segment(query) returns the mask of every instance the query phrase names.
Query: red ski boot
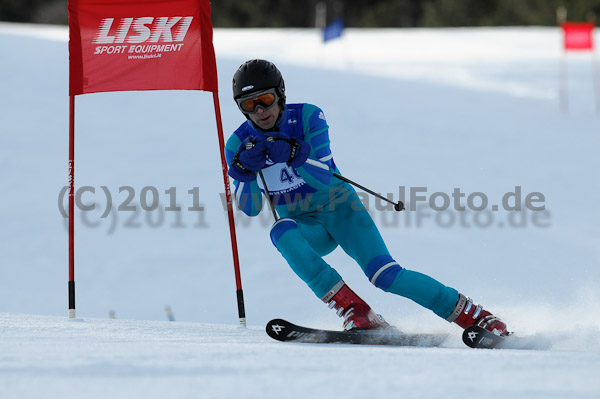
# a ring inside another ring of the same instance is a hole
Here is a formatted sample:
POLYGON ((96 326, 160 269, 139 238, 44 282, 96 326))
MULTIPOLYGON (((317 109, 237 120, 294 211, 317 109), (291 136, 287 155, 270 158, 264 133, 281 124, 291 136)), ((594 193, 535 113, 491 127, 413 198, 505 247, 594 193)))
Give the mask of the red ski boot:
POLYGON ((345 318, 343 326, 345 331, 368 329, 387 328, 391 326, 379 315, 375 314, 368 304, 354 293, 343 281, 339 281, 322 299, 331 309, 336 309, 338 316, 345 318))
POLYGON ((455 308, 451 315, 446 319, 450 322, 454 322, 464 329, 475 324, 497 335, 509 335, 506 324, 497 317, 493 315, 488 311, 484 310, 481 305, 474 304, 470 298, 459 293, 459 299, 455 308))

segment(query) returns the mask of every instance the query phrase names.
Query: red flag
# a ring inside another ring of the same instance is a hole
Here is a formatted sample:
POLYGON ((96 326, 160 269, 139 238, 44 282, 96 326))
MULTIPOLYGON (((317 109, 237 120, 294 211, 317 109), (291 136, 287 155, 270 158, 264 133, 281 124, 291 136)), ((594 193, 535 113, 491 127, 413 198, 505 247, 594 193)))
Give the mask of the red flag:
POLYGON ((216 64, 212 39, 212 29, 209 0, 69 0, 70 95, 112 91, 181 89, 217 92, 217 79, 216 64))
POLYGON ((564 22, 561 26, 564 36, 564 50, 593 50, 593 32, 595 27, 593 23, 586 23, 564 22))

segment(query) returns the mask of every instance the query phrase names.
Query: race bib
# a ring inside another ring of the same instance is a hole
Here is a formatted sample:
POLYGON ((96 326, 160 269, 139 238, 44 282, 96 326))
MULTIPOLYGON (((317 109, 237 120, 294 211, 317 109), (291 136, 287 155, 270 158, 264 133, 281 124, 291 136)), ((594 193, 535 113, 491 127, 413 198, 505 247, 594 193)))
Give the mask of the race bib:
MULTIPOLYGON (((275 195, 289 193, 299 189, 307 183, 304 180, 295 169, 289 166, 285 163, 278 163, 267 167, 262 170, 267 186, 268 191, 271 195, 275 195)), ((257 180, 260 189, 264 189, 261 178, 257 180)))

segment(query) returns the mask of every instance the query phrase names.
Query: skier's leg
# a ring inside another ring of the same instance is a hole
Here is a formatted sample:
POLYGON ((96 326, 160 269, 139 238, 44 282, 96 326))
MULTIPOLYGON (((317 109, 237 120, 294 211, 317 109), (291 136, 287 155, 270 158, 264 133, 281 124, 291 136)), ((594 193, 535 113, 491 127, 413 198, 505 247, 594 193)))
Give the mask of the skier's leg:
POLYGON ((365 329, 390 326, 371 310, 369 306, 347 286, 336 271, 321 258, 331 252, 338 245, 321 223, 316 220, 316 214, 292 218, 283 218, 274 224, 271 231, 271 237, 274 244, 291 267, 294 272, 312 289, 316 296, 338 311, 338 315, 344 318, 344 328, 348 330, 357 328, 365 329))
POLYGON ((341 275, 321 258, 331 252, 337 245, 333 239, 322 225, 308 217, 297 217, 295 218, 282 218, 275 223, 271 230, 271 238, 273 243, 293 270, 309 287, 317 297, 321 298, 326 295, 329 290, 342 280, 341 275))
POLYGON ((325 213, 326 226, 334 238, 339 244, 361 267, 371 282, 376 286, 386 291, 408 298, 429 309, 441 317, 446 318, 454 309, 458 299, 458 292, 454 289, 446 286, 434 279, 421 273, 402 268, 391 256, 375 224, 354 190, 348 185, 348 201, 336 204, 336 208, 325 213))
POLYGON ((497 334, 507 334, 506 324, 479 305, 474 304, 470 298, 466 297, 453 288, 445 286, 436 280, 424 274, 402 268, 390 255, 380 234, 373 221, 355 193, 344 203, 340 204, 341 208, 336 212, 328 213, 329 219, 326 225, 333 237, 345 251, 357 261, 372 283, 385 291, 409 298, 422 306, 431 310, 439 316, 464 328, 477 324, 497 334))

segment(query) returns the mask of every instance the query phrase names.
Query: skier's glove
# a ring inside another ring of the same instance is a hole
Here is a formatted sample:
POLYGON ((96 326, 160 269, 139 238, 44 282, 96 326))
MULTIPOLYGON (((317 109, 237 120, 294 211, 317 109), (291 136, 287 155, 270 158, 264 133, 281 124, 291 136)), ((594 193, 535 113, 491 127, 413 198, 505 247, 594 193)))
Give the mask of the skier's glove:
POLYGON ((275 163, 286 163, 290 166, 295 168, 304 164, 310 153, 310 145, 302 140, 292 138, 284 133, 277 132, 270 134, 267 138, 267 156, 275 163))
POLYGON ((228 171, 228 174, 235 179, 242 182, 248 182, 256 179, 256 172, 264 167, 266 160, 266 148, 267 146, 265 138, 261 136, 253 137, 248 137, 241 143, 228 171))

